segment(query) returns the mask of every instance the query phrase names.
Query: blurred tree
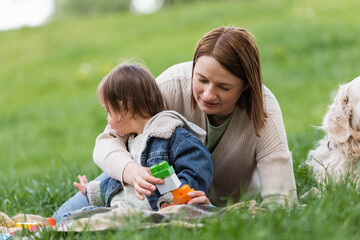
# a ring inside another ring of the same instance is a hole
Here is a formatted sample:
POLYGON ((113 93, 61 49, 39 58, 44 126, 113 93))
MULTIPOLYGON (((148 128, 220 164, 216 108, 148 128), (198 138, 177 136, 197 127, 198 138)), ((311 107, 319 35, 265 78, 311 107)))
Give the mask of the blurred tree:
POLYGON ((56 16, 83 15, 95 15, 105 13, 114 12, 125 11, 129 10, 129 5, 130 7, 131 0, 100 0, 102 1, 94 0, 55 0, 56 6, 56 16))
MULTIPOLYGON (((64 17, 74 15, 95 15, 105 13, 113 12, 126 11, 130 10, 131 2, 135 2, 132 0, 100 0, 102 1, 96 0, 55 0, 56 6, 56 13, 55 13, 57 17, 64 17)), ((163 0, 159 1, 162 2, 160 5, 170 7, 168 6, 184 4, 195 2, 214 1, 220 1, 218 0, 163 0)), ((137 1, 137 5, 140 1, 137 1)), ((148 3, 144 5, 148 5, 148 3)), ((228 0, 226 1, 232 1, 228 0)))
POLYGON ((219 1, 220 0, 165 0, 165 4, 168 5, 175 5, 182 4, 186 3, 199 2, 219 1))

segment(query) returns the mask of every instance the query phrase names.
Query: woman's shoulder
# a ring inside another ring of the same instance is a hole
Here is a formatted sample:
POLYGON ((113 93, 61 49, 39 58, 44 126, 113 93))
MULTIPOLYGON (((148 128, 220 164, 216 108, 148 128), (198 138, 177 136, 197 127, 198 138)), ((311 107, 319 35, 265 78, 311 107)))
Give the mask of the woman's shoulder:
POLYGON ((275 96, 269 89, 264 86, 264 98, 266 111, 268 116, 266 120, 265 126, 260 133, 262 137, 259 139, 267 139, 268 136, 270 139, 274 139, 274 137, 279 137, 280 140, 279 143, 281 142, 286 144, 286 134, 283 120, 282 116, 282 112, 279 104, 275 96))
POLYGON ((164 98, 165 102, 166 108, 170 110, 174 110, 185 116, 188 120, 193 121, 194 117, 190 117, 190 115, 193 115, 191 108, 191 82, 192 66, 192 62, 184 62, 173 66, 164 71, 161 75, 156 78, 157 83, 164 98))
POLYGON ((185 62, 173 65, 167 69, 156 78, 156 80, 159 85, 166 82, 171 81, 178 79, 187 79, 185 80, 191 79, 192 69, 192 61, 188 61, 190 62, 185 62))
POLYGON ((266 111, 269 113, 277 113, 281 114, 281 111, 280 106, 275 96, 271 91, 269 91, 271 90, 264 85, 263 86, 264 102, 266 111))

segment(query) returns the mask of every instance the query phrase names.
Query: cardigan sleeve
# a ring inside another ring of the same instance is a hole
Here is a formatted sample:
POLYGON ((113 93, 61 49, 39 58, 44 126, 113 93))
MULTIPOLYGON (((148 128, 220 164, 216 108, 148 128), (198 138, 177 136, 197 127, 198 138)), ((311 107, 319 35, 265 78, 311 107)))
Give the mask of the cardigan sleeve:
POLYGON ((190 84, 191 82, 186 80, 191 79, 192 62, 184 62, 170 67, 157 77, 156 81, 164 98, 166 108, 170 110, 174 110, 182 114, 184 114, 189 103, 191 94, 191 91, 183 91, 189 89, 182 84, 190 84))
POLYGON ((269 115, 265 127, 261 132, 261 136, 258 140, 256 148, 256 154, 257 168, 259 173, 261 188, 261 196, 264 202, 272 202, 273 199, 277 202, 282 202, 286 203, 297 202, 297 195, 291 154, 288 148, 286 134, 280 108, 275 98, 270 91, 266 89, 265 94, 266 108, 269 115))
POLYGON ((125 143, 127 139, 128 135, 121 136, 117 135, 113 129, 108 125, 103 132, 96 138, 95 145, 93 153, 93 159, 96 165, 111 177, 116 179, 123 184, 123 173, 125 166, 129 163, 133 161, 131 154, 127 150, 125 143))

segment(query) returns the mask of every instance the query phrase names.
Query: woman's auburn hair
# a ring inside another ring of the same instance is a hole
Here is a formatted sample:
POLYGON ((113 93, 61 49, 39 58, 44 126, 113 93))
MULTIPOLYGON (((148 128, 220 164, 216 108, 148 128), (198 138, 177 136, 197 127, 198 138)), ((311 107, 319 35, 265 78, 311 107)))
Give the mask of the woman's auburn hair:
MULTIPOLYGON (((237 105, 241 108, 245 108, 251 122, 255 133, 259 138, 261 129, 264 128, 268 115, 264 106, 264 100, 262 78, 259 52, 254 39, 249 32, 243 29, 234 27, 220 27, 209 32, 199 40, 196 47, 193 60, 192 77, 193 79, 195 65, 198 59, 202 56, 210 56, 217 60, 224 69, 233 75, 243 80, 245 84, 248 88, 244 91, 238 100, 237 105), (243 102, 245 106, 242 105, 243 102)), ((193 109, 195 109, 197 104, 192 90, 191 104, 193 109)))
POLYGON ((136 115, 143 117, 151 117, 164 110, 165 108, 163 97, 157 84, 151 73, 146 69, 138 64, 130 63, 124 63, 117 66, 106 76, 103 79, 100 83, 97 90, 97 94, 99 101, 107 111, 117 114, 124 112, 132 117, 136 115))

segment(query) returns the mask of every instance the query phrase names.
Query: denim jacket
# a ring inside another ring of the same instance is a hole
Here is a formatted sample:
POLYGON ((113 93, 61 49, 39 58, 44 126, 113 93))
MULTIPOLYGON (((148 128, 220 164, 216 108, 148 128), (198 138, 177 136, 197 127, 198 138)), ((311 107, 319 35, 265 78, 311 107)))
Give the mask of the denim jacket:
MULTIPOLYGON (((204 137, 204 131, 197 126, 189 122, 179 114, 173 111, 165 111, 156 115, 149 121, 153 130, 147 138, 145 147, 141 154, 140 160, 141 165, 148 168, 165 160, 174 167, 176 173, 182 185, 187 184, 192 188, 203 191, 207 194, 209 188, 212 181, 213 171, 213 161, 211 155, 203 143, 198 137, 204 137)), ((113 196, 123 190, 123 186, 121 182, 113 178, 109 177, 100 182, 100 189, 101 201, 105 206, 109 206, 113 196)), ((161 196, 157 189, 152 196, 146 196, 153 210, 158 210, 158 201, 161 196)))

